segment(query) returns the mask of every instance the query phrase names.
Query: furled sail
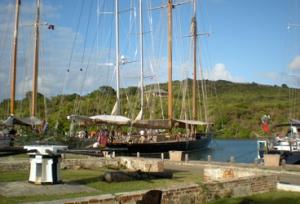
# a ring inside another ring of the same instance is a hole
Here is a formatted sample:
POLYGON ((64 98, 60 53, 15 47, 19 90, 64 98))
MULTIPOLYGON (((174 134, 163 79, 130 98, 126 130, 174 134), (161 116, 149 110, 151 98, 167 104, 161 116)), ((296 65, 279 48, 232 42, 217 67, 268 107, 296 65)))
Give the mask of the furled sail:
POLYGON ((111 113, 111 115, 118 115, 120 112, 119 101, 116 101, 116 102, 111 113))
POLYGON ((135 120, 142 120, 143 118, 143 111, 142 108, 136 117, 135 120))
POLYGON ((9 116, 4 122, 3 120, 3 124, 6 126, 22 125, 25 126, 36 126, 44 124, 42 123, 44 122, 36 117, 19 118, 15 116, 9 116))

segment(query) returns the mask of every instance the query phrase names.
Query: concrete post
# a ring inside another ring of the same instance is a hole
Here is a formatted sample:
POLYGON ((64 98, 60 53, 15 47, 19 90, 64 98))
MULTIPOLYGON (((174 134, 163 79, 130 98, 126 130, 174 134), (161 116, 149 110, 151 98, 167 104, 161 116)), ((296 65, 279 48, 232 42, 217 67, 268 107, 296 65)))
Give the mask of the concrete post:
POLYGON ((187 152, 185 155, 185 162, 188 162, 189 158, 189 156, 187 152))
POLYGON ((208 155, 207 157, 207 161, 210 162, 211 162, 212 159, 211 156, 212 155, 208 155))
POLYGON ((281 167, 284 168, 286 167, 286 160, 284 159, 282 159, 281 163, 281 167))
POLYGON ((230 163, 234 163, 235 161, 235 160, 234 156, 230 156, 230 163))

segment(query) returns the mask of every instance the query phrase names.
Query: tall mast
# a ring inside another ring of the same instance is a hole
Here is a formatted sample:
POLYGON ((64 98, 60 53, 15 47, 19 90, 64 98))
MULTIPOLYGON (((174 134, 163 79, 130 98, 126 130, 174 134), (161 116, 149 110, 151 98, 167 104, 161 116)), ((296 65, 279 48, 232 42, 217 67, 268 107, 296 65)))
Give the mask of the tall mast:
POLYGON ((35 48, 34 53, 33 72, 33 84, 32 97, 31 116, 35 117, 36 113, 37 93, 38 85, 38 74, 39 56, 39 32, 40 14, 40 0, 37 0, 36 14, 35 29, 35 48))
POLYGON ((140 48, 140 71, 141 89, 141 119, 143 118, 144 102, 144 75, 143 58, 143 24, 142 7, 142 0, 139 0, 139 16, 140 16, 139 20, 140 26, 139 24, 140 32, 140 36, 139 40, 140 48))
POLYGON ((196 87, 197 79, 197 71, 196 64, 197 62, 196 57, 197 45, 196 47, 197 39, 197 29, 196 12, 196 0, 194 0, 193 3, 193 7, 194 13, 192 19, 192 31, 191 29, 193 40, 193 79, 192 96, 192 116, 193 120, 196 120, 197 118, 197 105, 196 101, 197 97, 196 87))
POLYGON ((120 78, 119 61, 119 4, 118 0, 115 0, 115 26, 116 36, 115 34, 116 40, 115 38, 116 42, 116 73, 117 87, 117 91, 116 95, 117 99, 117 113, 115 114, 119 114, 120 110, 120 78))
POLYGON ((15 94, 16 76, 17 58, 18 37, 19 18, 19 12, 20 0, 16 0, 15 17, 14 33, 13 44, 12 62, 11 69, 11 79, 10 104, 10 114, 13 115, 14 115, 15 111, 15 106, 14 108, 15 102, 15 94))
POLYGON ((119 4, 118 0, 115 0, 115 36, 116 50, 115 54, 116 60, 115 64, 116 74, 117 87, 116 88, 116 102, 111 113, 111 115, 119 115, 120 113, 120 72, 119 65, 120 67, 119 52, 119 4))
POLYGON ((172 9, 173 5, 172 4, 172 0, 168 0, 168 119, 171 121, 173 118, 173 103, 172 86, 172 9))

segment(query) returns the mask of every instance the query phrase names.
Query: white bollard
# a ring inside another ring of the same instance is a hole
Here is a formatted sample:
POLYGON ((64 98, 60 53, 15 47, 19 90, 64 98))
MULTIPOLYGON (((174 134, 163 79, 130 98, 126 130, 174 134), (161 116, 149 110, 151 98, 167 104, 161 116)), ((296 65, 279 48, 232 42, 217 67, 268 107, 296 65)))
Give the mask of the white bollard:
POLYGON ((187 152, 185 155, 185 162, 188 162, 189 158, 189 156, 187 152))
POLYGON ((164 161, 164 153, 161 153, 161 160, 164 161))
POLYGON ((207 157, 207 161, 210 162, 211 162, 212 158, 211 155, 208 155, 207 157))

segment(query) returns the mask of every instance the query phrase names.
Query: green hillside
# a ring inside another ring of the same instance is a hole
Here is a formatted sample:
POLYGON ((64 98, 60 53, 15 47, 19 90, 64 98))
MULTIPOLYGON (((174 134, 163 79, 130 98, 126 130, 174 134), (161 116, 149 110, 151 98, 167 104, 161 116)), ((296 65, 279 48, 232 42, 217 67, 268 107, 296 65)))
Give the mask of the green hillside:
MULTIPOLYGON (((246 84, 229 82, 220 80, 215 82, 211 81, 205 81, 206 86, 205 90, 208 100, 208 120, 215 123, 214 128, 219 138, 251 138, 256 137, 255 134, 260 132, 260 119, 262 115, 266 114, 270 115, 273 124, 283 122, 287 122, 290 117, 296 118, 300 116, 300 112, 295 108, 298 104, 297 97, 299 90, 289 88, 285 85, 280 86, 275 86, 259 85, 255 83, 246 84)), ((62 95, 49 98, 45 98, 42 94, 38 94, 38 117, 47 119, 49 126, 48 134, 63 135, 70 129, 70 122, 66 118, 67 115, 76 114, 88 115, 103 114, 109 114, 113 107, 115 100, 115 90, 110 87, 104 86, 84 96, 80 96, 76 94, 68 95, 62 95)), ((174 81, 173 85, 174 105, 174 114, 177 119, 185 112, 189 118, 191 115, 191 79, 184 82, 174 81), (186 97, 183 101, 184 95, 182 90, 186 90, 186 97), (186 101, 184 106, 181 102, 186 101)), ((139 111, 139 90, 135 87, 130 87, 121 90, 121 100, 122 114, 134 119, 139 111)), ((167 118, 167 97, 152 96, 151 94, 145 96, 145 118, 167 118)), ((16 116, 29 116, 30 98, 31 93, 29 91, 24 99, 16 102, 16 116)), ((0 105, 0 114, 2 119, 7 118, 9 107, 9 100, 3 100, 0 105)), ((198 91, 199 96, 198 100, 199 112, 197 114, 202 121, 204 117, 203 103, 200 103, 203 94, 200 87, 198 91)), ((144 89, 149 90, 157 89, 156 85, 149 85, 144 89)), ((167 84, 161 84, 160 89, 167 90, 167 84)))

